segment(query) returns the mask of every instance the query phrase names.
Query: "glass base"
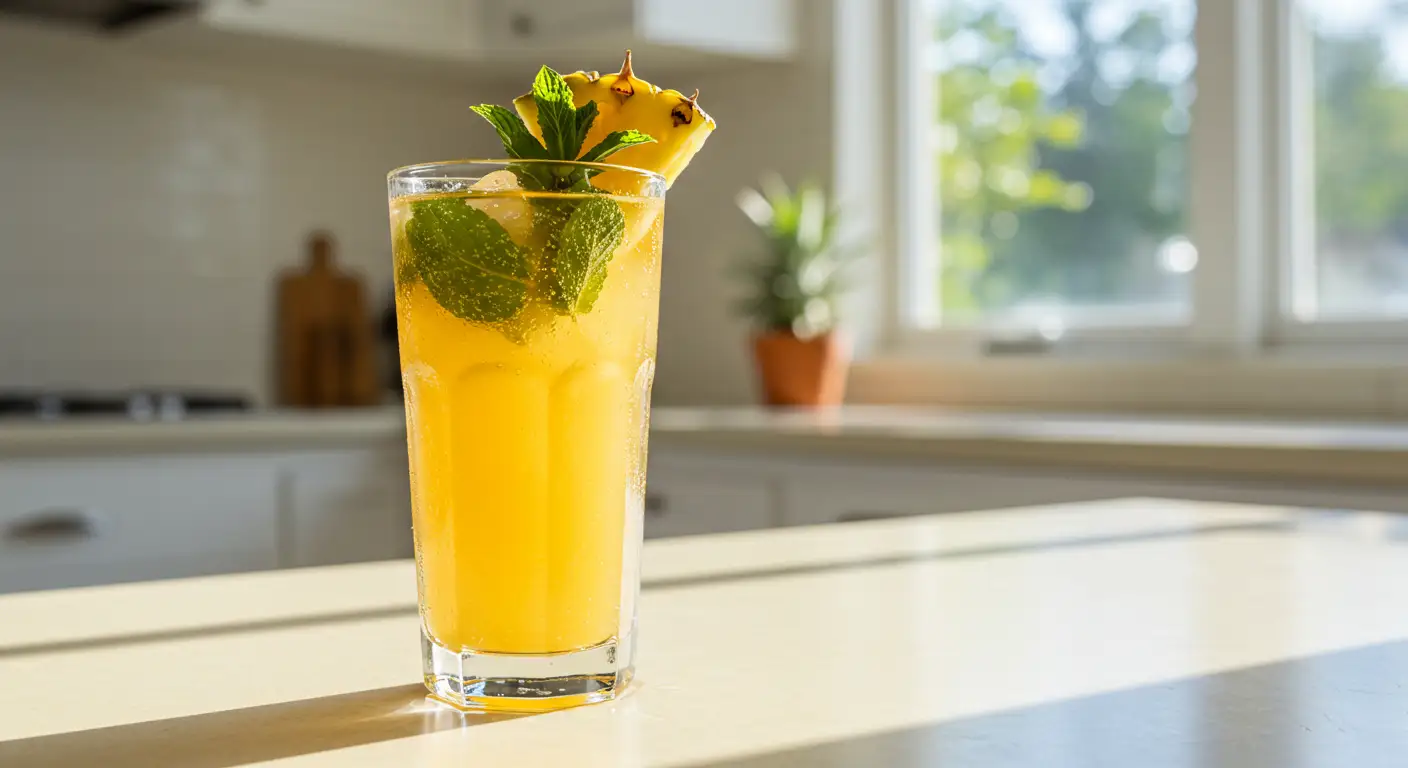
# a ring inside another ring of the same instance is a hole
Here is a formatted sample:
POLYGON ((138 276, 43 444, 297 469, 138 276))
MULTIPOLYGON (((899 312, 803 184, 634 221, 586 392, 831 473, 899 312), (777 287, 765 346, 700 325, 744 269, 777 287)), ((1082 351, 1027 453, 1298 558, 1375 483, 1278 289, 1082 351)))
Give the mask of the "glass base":
POLYGON ((626 689, 633 675, 633 649, 630 636, 578 650, 551 654, 509 654, 466 651, 457 652, 437 643, 422 628, 422 652, 424 681, 433 698, 461 709, 532 712, 565 708, 610 700, 626 689))

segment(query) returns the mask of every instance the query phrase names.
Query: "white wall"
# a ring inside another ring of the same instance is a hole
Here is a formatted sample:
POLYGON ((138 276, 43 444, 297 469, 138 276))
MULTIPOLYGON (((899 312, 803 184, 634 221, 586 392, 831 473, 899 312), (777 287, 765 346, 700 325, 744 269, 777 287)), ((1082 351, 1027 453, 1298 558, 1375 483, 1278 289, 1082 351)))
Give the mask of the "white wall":
POLYGON ((412 162, 485 153, 495 145, 491 132, 479 130, 465 110, 468 94, 396 79, 307 73, 253 60, 239 62, 155 49, 139 40, 103 38, 0 23, 0 386, 118 387, 155 384, 268 392, 272 338, 271 296, 276 272, 303 259, 303 240, 311 229, 327 228, 337 235, 342 263, 363 273, 379 306, 390 276, 384 178, 388 169, 412 162))
MULTIPOLYGON (((500 80, 458 87, 395 74, 306 67, 147 45, 141 40, 97 38, 0 21, 0 388, 30 386, 108 388, 147 385, 230 388, 266 395, 272 378, 272 291, 278 270, 299 263, 308 231, 327 227, 338 237, 342 262, 364 274, 379 303, 390 276, 384 192, 385 171, 410 162, 500 153, 492 133, 466 113, 467 103, 506 102, 522 88, 500 80)), ((747 323, 729 311, 739 288, 723 271, 741 252, 758 246, 756 232, 731 203, 735 192, 767 170, 830 182, 832 145, 831 2, 802 1, 804 53, 792 64, 732 65, 698 74, 661 73, 670 88, 701 88, 701 102, 721 126, 668 198, 657 402, 668 404, 737 403, 754 398, 747 323)), ((640 62, 640 75, 651 78, 649 62, 640 62)))

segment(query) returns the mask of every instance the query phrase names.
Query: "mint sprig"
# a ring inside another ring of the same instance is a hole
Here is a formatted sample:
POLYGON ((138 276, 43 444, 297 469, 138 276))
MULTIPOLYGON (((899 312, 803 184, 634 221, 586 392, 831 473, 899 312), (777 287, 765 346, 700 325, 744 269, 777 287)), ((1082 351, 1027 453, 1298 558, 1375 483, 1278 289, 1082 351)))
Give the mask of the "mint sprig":
MULTIPOLYGON (((543 66, 534 79, 531 94, 538 111, 538 120, 542 141, 535 138, 519 114, 498 105, 480 105, 470 108, 492 124, 510 158, 599 162, 625 148, 655 141, 653 137, 637 130, 612 131, 597 144, 583 153, 581 149, 599 112, 595 100, 575 108, 571 87, 561 75, 549 67, 543 66)), ((582 186, 582 182, 594 174, 594 170, 567 166, 553 166, 541 163, 516 164, 514 170, 525 187, 549 191, 565 191, 582 186)))
MULTIPOLYGON (((535 259, 494 218, 460 198, 434 198, 412 202, 406 237, 414 263, 407 266, 419 276, 439 304, 457 317, 474 322, 496 323, 516 317, 536 290, 554 310, 567 316, 590 313, 604 286, 610 261, 624 239, 625 217, 619 204, 607 197, 528 197, 534 208, 534 229, 545 234, 542 257, 535 259)), ((544 66, 534 79, 532 90, 542 140, 535 136, 516 112, 497 105, 481 104, 470 108, 493 126, 510 158, 518 160, 598 162, 625 148, 656 140, 637 130, 613 131, 584 153, 580 151, 600 111, 593 100, 576 108, 571 87, 559 73, 544 66)), ((599 193, 590 183, 597 170, 545 162, 524 162, 509 165, 525 190, 567 193, 599 193)))

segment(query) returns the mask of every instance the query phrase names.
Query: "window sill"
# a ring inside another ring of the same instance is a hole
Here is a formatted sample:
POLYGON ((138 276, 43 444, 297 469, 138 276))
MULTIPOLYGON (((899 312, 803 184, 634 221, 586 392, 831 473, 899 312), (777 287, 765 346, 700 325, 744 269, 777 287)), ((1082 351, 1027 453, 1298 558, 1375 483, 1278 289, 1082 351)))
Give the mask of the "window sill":
POLYGON ((1390 363, 1383 356, 1370 360, 1303 360, 1281 355, 1247 360, 1166 360, 1127 361, 1048 358, 920 359, 881 355, 855 364, 850 375, 850 402, 876 404, 941 405, 968 408, 1030 409, 1122 413, 1236 414, 1303 417, 1408 418, 1408 358, 1390 363))

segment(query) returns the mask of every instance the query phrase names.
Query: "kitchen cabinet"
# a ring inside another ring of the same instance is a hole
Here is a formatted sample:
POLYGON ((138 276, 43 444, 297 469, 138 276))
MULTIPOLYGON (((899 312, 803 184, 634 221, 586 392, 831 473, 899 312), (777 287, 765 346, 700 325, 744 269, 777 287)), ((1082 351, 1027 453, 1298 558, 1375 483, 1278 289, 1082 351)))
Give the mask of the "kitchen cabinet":
POLYGON ((1104 499, 1121 495, 1107 483, 1089 479, 1076 480, 1017 468, 983 467, 937 467, 833 466, 803 462, 786 470, 780 517, 785 525, 810 525, 892 518, 925 514, 950 513, 1104 499))
POLYGON ((6 592, 411 557, 413 553, 406 453, 399 440, 358 448, 144 455, 106 458, 75 457, 0 460, 0 593, 6 592))
POLYGON ((660 48, 699 51, 744 58, 783 59, 791 55, 795 47, 795 0, 712 0, 706 3, 690 0, 495 0, 483 4, 484 51, 491 55, 529 54, 539 56, 568 52, 585 56, 599 54, 617 56, 624 48, 660 48))
POLYGON ((1086 478, 1074 479, 1011 468, 908 466, 846 458, 818 458, 654 448, 651 454, 645 515, 646 538, 760 529, 768 527, 809 525, 1098 499, 1121 495, 1120 489, 1086 478))
POLYGON ((1212 502, 1294 506, 1338 510, 1377 510, 1408 513, 1408 497, 1398 489, 1257 480, 1228 480, 1189 475, 1054 469, 1015 465, 884 460, 855 456, 790 455, 767 451, 732 450, 727 452, 659 446, 651 453, 651 489, 659 489, 666 511, 654 529, 647 513, 646 535, 677 535, 778 525, 793 526, 1136 497, 1157 497, 1212 502), (773 505, 768 511, 736 512, 723 506, 749 507, 733 499, 733 489, 768 489, 747 496, 755 506, 765 498, 773 505), (669 467, 667 477, 682 478, 657 483, 655 466, 669 467))
POLYGON ((0 470, 0 592, 275 568, 278 564, 278 476, 274 464, 260 457, 229 457, 217 462, 206 458, 146 457, 113 459, 59 459, 5 462, 0 470))
POLYGON ((779 469, 782 487, 780 517, 783 525, 806 525, 1025 506, 1110 498, 1112 491, 1106 484, 1085 479, 1074 480, 1056 475, 990 467, 900 467, 801 461, 779 469))
POLYGON ((798 526, 1090 500, 1139 494, 1124 486, 1089 477, 1069 477, 1018 468, 908 465, 851 458, 821 458, 656 449, 652 452, 646 518, 646 536, 666 536, 753 529, 774 526, 798 526))
POLYGON ((451 59, 471 57, 476 51, 478 8, 475 0, 399 0, 393 3, 382 0, 216 0, 203 6, 202 21, 216 30, 283 37, 339 46, 451 59))
POLYGON ((652 457, 649 469, 644 514, 644 530, 646 538, 654 538, 758 529, 779 525, 775 480, 766 473, 750 473, 747 469, 727 465, 702 466, 690 461, 676 462, 668 457, 652 457))
MULTIPOLYGON (((0 592, 407 557, 413 556, 407 464, 400 412, 337 417, 280 415, 244 420, 195 420, 183 425, 85 425, 43 427, 8 433, 10 454, 0 460, 0 592)), ((1129 497, 1156 497, 1338 509, 1371 509, 1408 513, 1408 496, 1398 488, 1305 481, 1217 478, 1204 475, 1085 469, 940 459, 878 457, 864 450, 828 451, 743 445, 708 446, 681 444, 676 434, 664 429, 653 435, 644 511, 644 535, 655 538, 1129 497)))
POLYGON ((399 0, 213 0, 202 6, 198 27, 201 32, 213 32, 234 38, 260 36, 324 47, 440 62, 474 62, 476 75, 492 72, 522 74, 523 67, 545 63, 573 69, 618 62, 624 49, 633 48, 651 67, 695 65, 724 60, 784 60, 793 54, 796 47, 796 0, 713 0, 707 4, 686 0, 399 0))
POLYGON ((398 446, 381 450, 346 450, 295 455, 282 463, 287 492, 282 563, 298 567, 409 557, 413 555, 409 484, 405 449, 398 446))

